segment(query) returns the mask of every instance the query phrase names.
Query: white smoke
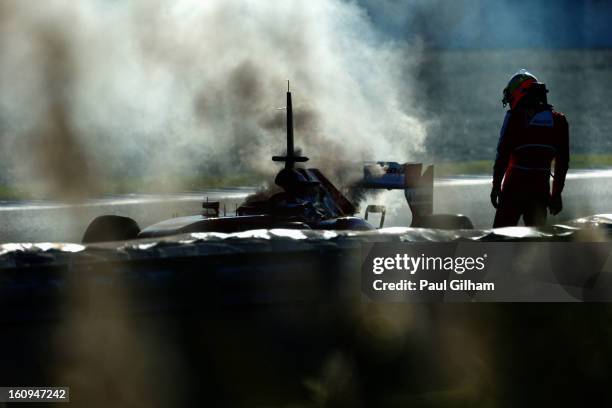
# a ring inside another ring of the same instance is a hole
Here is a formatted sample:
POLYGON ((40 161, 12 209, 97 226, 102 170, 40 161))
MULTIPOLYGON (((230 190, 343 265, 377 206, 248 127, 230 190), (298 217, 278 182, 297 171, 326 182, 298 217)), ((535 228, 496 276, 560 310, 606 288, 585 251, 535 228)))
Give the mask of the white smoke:
POLYGON ((49 0, 44 2, 5 0, 0 6, 0 84, 0 137, 4 177, 26 186, 40 185, 52 192, 92 192, 104 179, 149 177, 179 181, 186 175, 248 171, 269 175, 275 168, 269 157, 282 152, 284 145, 284 114, 274 108, 284 106, 286 79, 290 79, 294 96, 296 142, 311 159, 312 165, 334 170, 338 163, 374 159, 405 161, 420 148, 426 130, 411 102, 409 72, 418 62, 418 52, 407 45, 383 39, 375 30, 365 11, 357 3, 337 0, 276 2, 233 0, 205 1, 194 0, 160 1, 49 0))

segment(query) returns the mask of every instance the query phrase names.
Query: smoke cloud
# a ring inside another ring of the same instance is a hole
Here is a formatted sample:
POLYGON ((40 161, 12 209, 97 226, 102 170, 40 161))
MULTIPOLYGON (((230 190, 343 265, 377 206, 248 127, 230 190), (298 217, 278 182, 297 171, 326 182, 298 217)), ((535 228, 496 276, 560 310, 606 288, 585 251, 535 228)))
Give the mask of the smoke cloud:
POLYGON ((409 76, 405 74, 418 65, 418 50, 379 34, 365 10, 356 3, 337 0, 277 2, 227 0, 219 1, 180 0, 171 2, 158 0, 110 1, 101 0, 30 2, 7 0, 0 7, 0 86, 0 141, 3 179, 30 189, 62 197, 76 197, 98 193, 108 180, 148 178, 164 183, 180 184, 187 177, 245 172, 267 176, 277 169, 269 157, 284 150, 284 112, 276 109, 285 105, 286 80, 290 78, 294 95, 296 143, 311 159, 311 163, 340 177, 344 163, 365 160, 405 160, 420 149, 427 130, 411 100, 409 76))

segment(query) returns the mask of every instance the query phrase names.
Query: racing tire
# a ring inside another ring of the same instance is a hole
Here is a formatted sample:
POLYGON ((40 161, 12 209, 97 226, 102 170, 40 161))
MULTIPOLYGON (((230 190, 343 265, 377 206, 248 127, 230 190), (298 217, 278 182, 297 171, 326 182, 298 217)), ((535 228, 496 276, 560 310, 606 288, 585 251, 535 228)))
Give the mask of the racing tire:
POLYGON ((128 240, 137 238, 140 231, 140 227, 132 218, 112 215, 104 215, 96 218, 90 223, 83 236, 82 243, 90 243, 128 240))

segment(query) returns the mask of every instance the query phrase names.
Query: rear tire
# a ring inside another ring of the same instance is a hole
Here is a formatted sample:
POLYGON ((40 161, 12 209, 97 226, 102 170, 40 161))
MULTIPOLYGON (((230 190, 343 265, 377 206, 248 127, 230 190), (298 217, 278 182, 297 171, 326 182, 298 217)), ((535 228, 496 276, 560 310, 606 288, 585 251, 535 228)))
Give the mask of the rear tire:
POLYGON ((82 243, 90 243, 136 239, 140 231, 140 227, 133 219, 126 217, 111 215, 104 215, 96 218, 90 223, 83 236, 82 243))

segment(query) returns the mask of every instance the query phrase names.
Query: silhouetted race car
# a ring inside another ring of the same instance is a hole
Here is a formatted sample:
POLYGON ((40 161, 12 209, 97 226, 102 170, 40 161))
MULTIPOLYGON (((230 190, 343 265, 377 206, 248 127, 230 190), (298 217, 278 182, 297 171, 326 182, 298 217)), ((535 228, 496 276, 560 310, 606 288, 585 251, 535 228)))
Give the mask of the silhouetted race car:
MULTIPOLYGON (((317 169, 296 167, 296 163, 308 162, 308 157, 296 155, 294 147, 292 103, 291 92, 287 90, 287 152, 285 156, 273 156, 272 161, 284 162, 284 168, 279 171, 274 181, 283 190, 262 200, 249 199, 237 208, 235 216, 220 216, 218 202, 205 202, 203 214, 169 219, 152 225, 141 230, 137 223, 130 218, 112 215, 99 216, 91 222, 82 239, 84 243, 149 238, 196 232, 215 232, 230 233, 249 230, 278 228, 328 230, 370 230, 376 228, 366 220, 371 213, 381 213, 379 228, 384 224, 385 207, 378 205, 366 206, 366 219, 355 216, 359 209, 317 169)), ((363 178, 351 188, 360 189, 403 189, 412 214, 412 227, 421 227, 455 229, 473 229, 471 221, 466 216, 449 214, 433 214, 433 186, 434 168, 430 165, 422 173, 422 163, 365 162, 363 178)))

